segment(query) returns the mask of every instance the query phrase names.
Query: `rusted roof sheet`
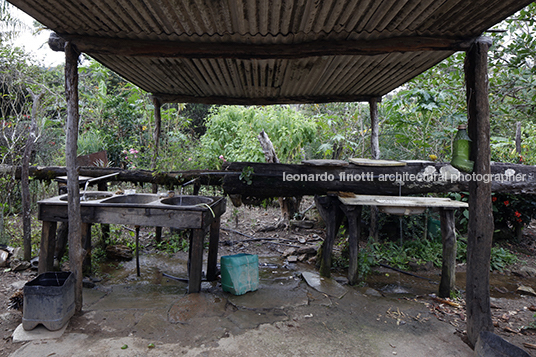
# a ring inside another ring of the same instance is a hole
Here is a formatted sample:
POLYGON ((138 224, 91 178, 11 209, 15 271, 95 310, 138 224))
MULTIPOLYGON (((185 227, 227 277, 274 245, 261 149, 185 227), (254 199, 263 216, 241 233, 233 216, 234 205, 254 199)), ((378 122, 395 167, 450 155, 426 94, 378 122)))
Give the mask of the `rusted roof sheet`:
POLYGON ((235 0, 8 0, 60 35, 70 39, 82 49, 86 38, 98 44, 87 47, 86 53, 145 90, 169 99, 193 102, 256 104, 363 100, 385 94, 444 59, 460 48, 446 47, 421 50, 404 46, 405 39, 424 38, 434 40, 470 41, 486 30, 531 2, 524 0, 235 0), (200 46, 199 55, 195 55, 195 48, 183 56, 180 52, 161 56, 154 47, 140 57, 136 52, 115 54, 115 49, 130 46, 139 40, 161 44, 191 44, 200 46), (360 54, 359 44, 373 44, 390 39, 399 39, 400 43, 389 51, 383 50, 372 54, 360 54), (256 56, 249 53, 233 56, 232 46, 251 47, 255 51, 269 45, 268 54, 256 56), (122 39, 102 51, 97 48, 99 42, 105 43, 107 39, 122 39), (292 45, 298 50, 306 45, 308 50, 292 59, 292 45), (333 54, 321 51, 332 43, 340 45, 333 54), (222 44, 229 46, 216 53, 204 50, 222 44), (353 42, 353 52, 344 53, 345 44, 353 42), (278 52, 278 46, 287 48, 286 56, 278 52))

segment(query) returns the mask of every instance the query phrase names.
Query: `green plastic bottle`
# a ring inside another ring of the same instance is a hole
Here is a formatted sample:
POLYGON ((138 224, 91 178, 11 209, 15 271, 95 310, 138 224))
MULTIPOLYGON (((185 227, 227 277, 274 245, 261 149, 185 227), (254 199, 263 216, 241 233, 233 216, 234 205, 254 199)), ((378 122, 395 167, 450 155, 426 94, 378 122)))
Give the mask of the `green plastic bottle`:
POLYGON ((470 173, 473 169, 474 162, 469 159, 470 152, 471 148, 471 140, 467 133, 466 129, 466 125, 460 124, 458 127, 458 131, 454 139, 453 145, 451 165, 456 168, 462 171, 470 173))

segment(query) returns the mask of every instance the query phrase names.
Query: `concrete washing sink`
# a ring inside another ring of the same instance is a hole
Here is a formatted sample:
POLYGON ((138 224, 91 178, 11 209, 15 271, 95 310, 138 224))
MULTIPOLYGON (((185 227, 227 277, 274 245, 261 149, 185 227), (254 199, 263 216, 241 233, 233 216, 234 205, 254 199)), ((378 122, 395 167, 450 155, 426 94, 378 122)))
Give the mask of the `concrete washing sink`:
MULTIPOLYGON (((118 224, 139 226, 171 227, 179 229, 191 229, 193 233, 190 248, 190 255, 189 292, 200 292, 202 272, 203 242, 209 230, 209 247, 207 273, 207 280, 216 280, 216 273, 217 253, 219 238, 220 217, 226 210, 226 200, 222 197, 217 197, 182 195, 164 198, 157 194, 136 193, 119 195, 104 191, 81 192, 80 211, 82 223, 82 234, 92 231, 86 226, 97 223, 106 224, 118 224)), ((69 218, 68 209, 67 194, 46 199, 38 202, 38 219, 44 222, 41 242, 40 261, 46 262, 45 267, 39 273, 45 272, 52 265, 54 249, 46 249, 55 238, 56 222, 68 222, 69 218)), ((91 237, 82 237, 84 241, 91 237)))
POLYGON ((145 204, 157 201, 159 199, 157 195, 151 194, 131 194, 127 195, 116 195, 110 198, 106 198, 99 203, 116 203, 137 204, 145 204))
POLYGON ((195 196, 174 196, 176 197, 165 198, 161 200, 161 204, 180 206, 199 206, 210 205, 213 201, 213 199, 209 197, 195 196))

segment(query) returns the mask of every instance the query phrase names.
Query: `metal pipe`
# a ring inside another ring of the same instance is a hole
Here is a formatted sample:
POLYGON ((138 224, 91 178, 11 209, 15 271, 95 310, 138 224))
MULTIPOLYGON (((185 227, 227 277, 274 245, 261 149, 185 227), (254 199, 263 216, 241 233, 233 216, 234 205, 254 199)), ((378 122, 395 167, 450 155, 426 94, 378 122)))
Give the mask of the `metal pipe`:
POLYGON ((194 183, 197 179, 198 178, 195 178, 181 185, 181 187, 184 187, 194 183))
POLYGON ((120 173, 121 172, 117 172, 115 173, 114 173, 98 177, 88 179, 85 184, 83 193, 82 198, 82 200, 85 200, 85 196, 87 189, 88 186, 90 182, 93 182, 101 180, 107 178, 119 175, 120 173))

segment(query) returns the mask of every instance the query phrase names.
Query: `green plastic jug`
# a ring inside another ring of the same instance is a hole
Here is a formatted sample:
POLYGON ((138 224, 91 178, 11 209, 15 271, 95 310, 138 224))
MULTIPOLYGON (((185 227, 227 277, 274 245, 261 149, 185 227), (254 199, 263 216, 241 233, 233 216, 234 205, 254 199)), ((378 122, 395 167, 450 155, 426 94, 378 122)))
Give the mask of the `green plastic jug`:
POLYGON ((223 256, 221 258, 221 282, 223 291, 229 292, 235 295, 242 295, 249 291, 254 291, 258 289, 259 279, 258 256, 250 254, 235 254, 237 255, 223 256))

